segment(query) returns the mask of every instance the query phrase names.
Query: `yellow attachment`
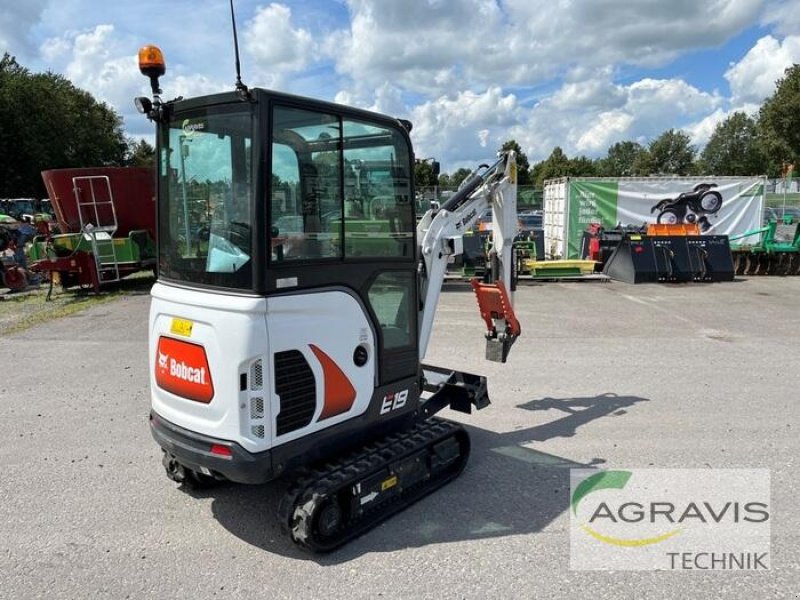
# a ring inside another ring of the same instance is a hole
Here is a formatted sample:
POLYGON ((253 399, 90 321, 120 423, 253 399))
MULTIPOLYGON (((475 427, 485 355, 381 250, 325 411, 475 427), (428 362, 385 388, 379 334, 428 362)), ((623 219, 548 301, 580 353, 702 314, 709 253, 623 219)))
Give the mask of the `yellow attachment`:
POLYGON ((141 48, 138 53, 138 59, 140 72, 147 76, 159 76, 165 73, 166 67, 164 57, 160 48, 154 45, 146 45, 141 48))

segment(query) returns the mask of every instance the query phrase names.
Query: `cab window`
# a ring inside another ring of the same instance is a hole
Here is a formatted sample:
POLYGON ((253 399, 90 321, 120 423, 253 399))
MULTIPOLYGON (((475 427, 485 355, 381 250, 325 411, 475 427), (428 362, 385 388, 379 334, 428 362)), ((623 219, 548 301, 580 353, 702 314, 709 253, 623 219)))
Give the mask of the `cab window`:
POLYGON ((161 202, 159 208, 159 276, 184 282, 249 290, 252 286, 252 238, 251 217, 252 211, 251 178, 252 146, 250 113, 219 108, 177 115, 162 135, 160 160, 161 202))
POLYGON ((354 259, 379 257, 413 259, 414 213, 410 199, 411 174, 408 144, 399 131, 330 114, 276 105, 273 112, 270 231, 273 261, 354 259))

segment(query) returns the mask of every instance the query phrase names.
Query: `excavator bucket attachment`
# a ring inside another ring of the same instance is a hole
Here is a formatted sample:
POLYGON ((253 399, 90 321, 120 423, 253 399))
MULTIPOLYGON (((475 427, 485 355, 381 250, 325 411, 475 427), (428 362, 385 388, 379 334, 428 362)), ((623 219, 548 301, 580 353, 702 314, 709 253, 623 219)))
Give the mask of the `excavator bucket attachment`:
POLYGON ((493 283, 484 283, 474 278, 471 283, 476 295, 481 315, 487 326, 486 341, 486 359, 505 363, 511 347, 521 333, 520 325, 515 315, 506 289, 502 281, 497 281, 493 283))

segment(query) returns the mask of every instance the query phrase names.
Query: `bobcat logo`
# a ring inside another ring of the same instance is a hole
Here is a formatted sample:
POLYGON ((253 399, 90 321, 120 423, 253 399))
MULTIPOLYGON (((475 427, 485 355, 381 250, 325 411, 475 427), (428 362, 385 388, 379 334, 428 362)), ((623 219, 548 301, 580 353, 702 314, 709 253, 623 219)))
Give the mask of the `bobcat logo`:
POLYGON ((158 355, 158 360, 159 368, 165 370, 167 369, 168 359, 169 359, 169 355, 161 352, 159 350, 158 355))

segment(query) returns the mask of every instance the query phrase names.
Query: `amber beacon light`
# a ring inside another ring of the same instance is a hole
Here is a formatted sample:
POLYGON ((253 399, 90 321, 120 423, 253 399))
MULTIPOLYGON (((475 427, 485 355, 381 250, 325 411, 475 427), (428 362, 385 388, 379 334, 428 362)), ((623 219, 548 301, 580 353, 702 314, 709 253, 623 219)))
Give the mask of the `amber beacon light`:
POLYGON ((160 93, 158 78, 164 74, 166 70, 165 60, 161 49, 153 45, 146 45, 139 50, 138 55, 138 60, 140 72, 144 75, 150 78, 152 90, 155 95, 160 93))

